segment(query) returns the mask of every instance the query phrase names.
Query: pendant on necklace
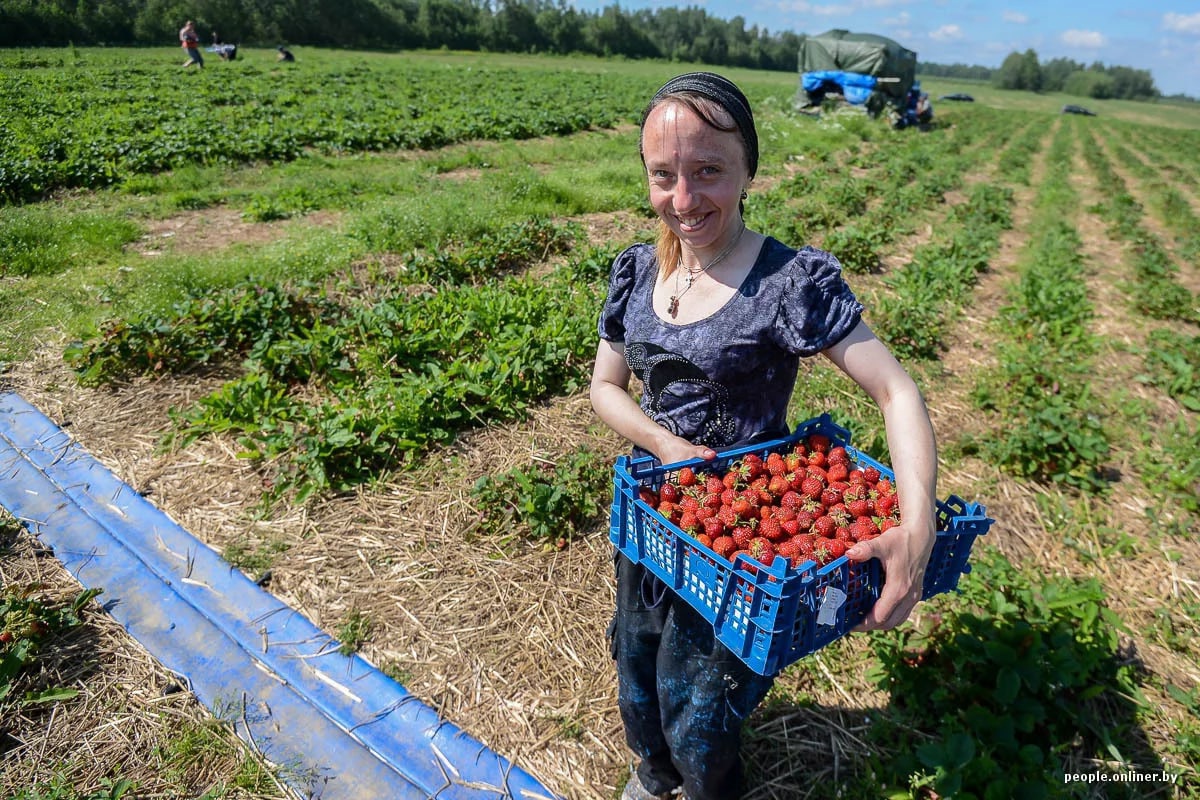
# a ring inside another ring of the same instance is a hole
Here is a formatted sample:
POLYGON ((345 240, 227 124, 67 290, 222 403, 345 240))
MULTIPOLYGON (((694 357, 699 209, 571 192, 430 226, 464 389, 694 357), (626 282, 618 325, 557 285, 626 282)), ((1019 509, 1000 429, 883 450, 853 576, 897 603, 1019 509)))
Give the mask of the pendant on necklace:
POLYGON ((668 312, 670 316, 674 318, 677 314, 678 308, 678 297, 672 296, 669 301, 668 308, 668 312))

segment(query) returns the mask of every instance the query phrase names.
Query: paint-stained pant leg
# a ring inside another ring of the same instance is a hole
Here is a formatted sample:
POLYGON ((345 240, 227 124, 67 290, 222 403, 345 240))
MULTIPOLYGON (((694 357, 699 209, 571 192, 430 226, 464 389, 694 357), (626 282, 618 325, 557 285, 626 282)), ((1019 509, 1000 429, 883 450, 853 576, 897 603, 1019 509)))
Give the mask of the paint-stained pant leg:
POLYGON ((643 785, 653 793, 664 793, 682 784, 687 800, 729 800, 740 796, 742 787, 741 725, 766 694, 773 681, 752 671, 715 638, 713 627, 697 611, 668 591, 658 607, 647 607, 641 590, 645 570, 619 555, 617 574, 617 610, 614 643, 619 685, 618 699, 630 748, 643 759, 637 770, 643 785))

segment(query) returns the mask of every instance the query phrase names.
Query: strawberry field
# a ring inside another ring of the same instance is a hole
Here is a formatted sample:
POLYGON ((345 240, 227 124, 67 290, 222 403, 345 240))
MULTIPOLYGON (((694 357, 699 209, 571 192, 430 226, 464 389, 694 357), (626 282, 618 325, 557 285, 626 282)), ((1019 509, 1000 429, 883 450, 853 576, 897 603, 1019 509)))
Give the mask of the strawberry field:
MULTIPOLYGON (((388 55, 314 51, 283 70, 268 50, 182 74, 173 49, 0 51, 0 379, 54 419, 122 478, 239 568, 444 715, 572 800, 615 798, 629 771, 604 636, 614 594, 608 523, 613 463, 625 446, 593 416, 586 393, 610 261, 622 247, 654 235, 636 152, 639 107, 680 65, 438 53, 388 55)), ((976 544, 959 592, 928 599, 897 632, 850 635, 789 666, 747 727, 748 797, 1200 797, 1200 117, 1114 100, 1096 117, 1062 116, 1052 95, 1042 108, 1009 108, 1004 92, 970 86, 979 103, 939 107, 931 131, 898 131, 854 113, 794 114, 795 75, 731 70, 754 104, 763 157, 745 209, 749 226, 790 243, 823 246, 838 255, 872 325, 919 381, 939 435, 939 493, 981 502, 996 523, 976 544)), ((14 797, 287 796, 278 771, 228 735, 230 719, 195 711, 154 665, 114 656, 130 646, 14 521, 2 519, 1 606, 25 615, 0 637, 1 784, 14 797), (117 753, 102 731, 120 723, 135 731, 117 753)), ((792 424, 827 412, 872 459, 890 463, 877 407, 820 359, 804 363, 788 415, 792 424)))

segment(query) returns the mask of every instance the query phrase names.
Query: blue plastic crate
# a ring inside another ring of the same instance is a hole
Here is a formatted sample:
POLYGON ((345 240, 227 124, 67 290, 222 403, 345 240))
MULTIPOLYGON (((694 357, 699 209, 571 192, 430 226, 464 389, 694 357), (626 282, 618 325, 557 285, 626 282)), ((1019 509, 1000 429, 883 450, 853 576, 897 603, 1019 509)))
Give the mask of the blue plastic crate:
MULTIPOLYGON (((610 520, 610 540, 628 559, 645 567, 713 624, 717 638, 759 674, 771 675, 841 637, 863 621, 878 598, 881 585, 879 560, 856 563, 842 556, 822 567, 811 560, 794 569, 780 556, 767 568, 740 555, 732 563, 677 527, 639 498, 640 487, 659 488, 667 476, 686 466, 722 471, 751 452, 765 458, 771 452, 784 452, 813 433, 822 433, 844 448, 859 467, 873 466, 892 481, 895 474, 886 466, 850 446, 850 432, 823 415, 798 425, 790 437, 722 451, 714 461, 696 460, 663 466, 652 458, 619 458, 614 471, 614 497, 610 520)), ((922 598, 956 589, 960 575, 970 570, 967 560, 976 536, 986 533, 991 522, 980 505, 952 497, 938 504, 938 535, 925 576, 922 598)))

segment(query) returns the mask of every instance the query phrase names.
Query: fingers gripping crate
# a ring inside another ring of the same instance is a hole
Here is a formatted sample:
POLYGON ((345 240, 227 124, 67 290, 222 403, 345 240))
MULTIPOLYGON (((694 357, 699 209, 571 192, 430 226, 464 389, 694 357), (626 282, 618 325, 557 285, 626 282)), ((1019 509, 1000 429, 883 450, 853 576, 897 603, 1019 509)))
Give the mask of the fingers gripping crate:
MULTIPOLYGON (((863 621, 878 598, 882 582, 879 560, 856 563, 842 556, 821 567, 812 560, 790 568, 787 558, 779 557, 768 567, 739 554, 732 563, 663 517, 638 495, 642 486, 658 490, 668 476, 685 466, 721 472, 750 453, 765 459, 770 452, 785 452, 814 433, 825 434, 834 446, 844 446, 857 467, 873 466, 891 481, 895 477, 890 469, 850 446, 850 432, 823 415, 800 424, 789 437, 722 451, 713 462, 698 460, 663 466, 652 458, 619 458, 614 471, 614 499, 610 521, 610 539, 618 550, 635 563, 641 564, 713 624, 717 638, 759 674, 770 675, 841 637, 863 621)), ((922 599, 956 588, 975 538, 991 525, 981 506, 954 497, 938 505, 938 536, 925 577, 922 599)))

